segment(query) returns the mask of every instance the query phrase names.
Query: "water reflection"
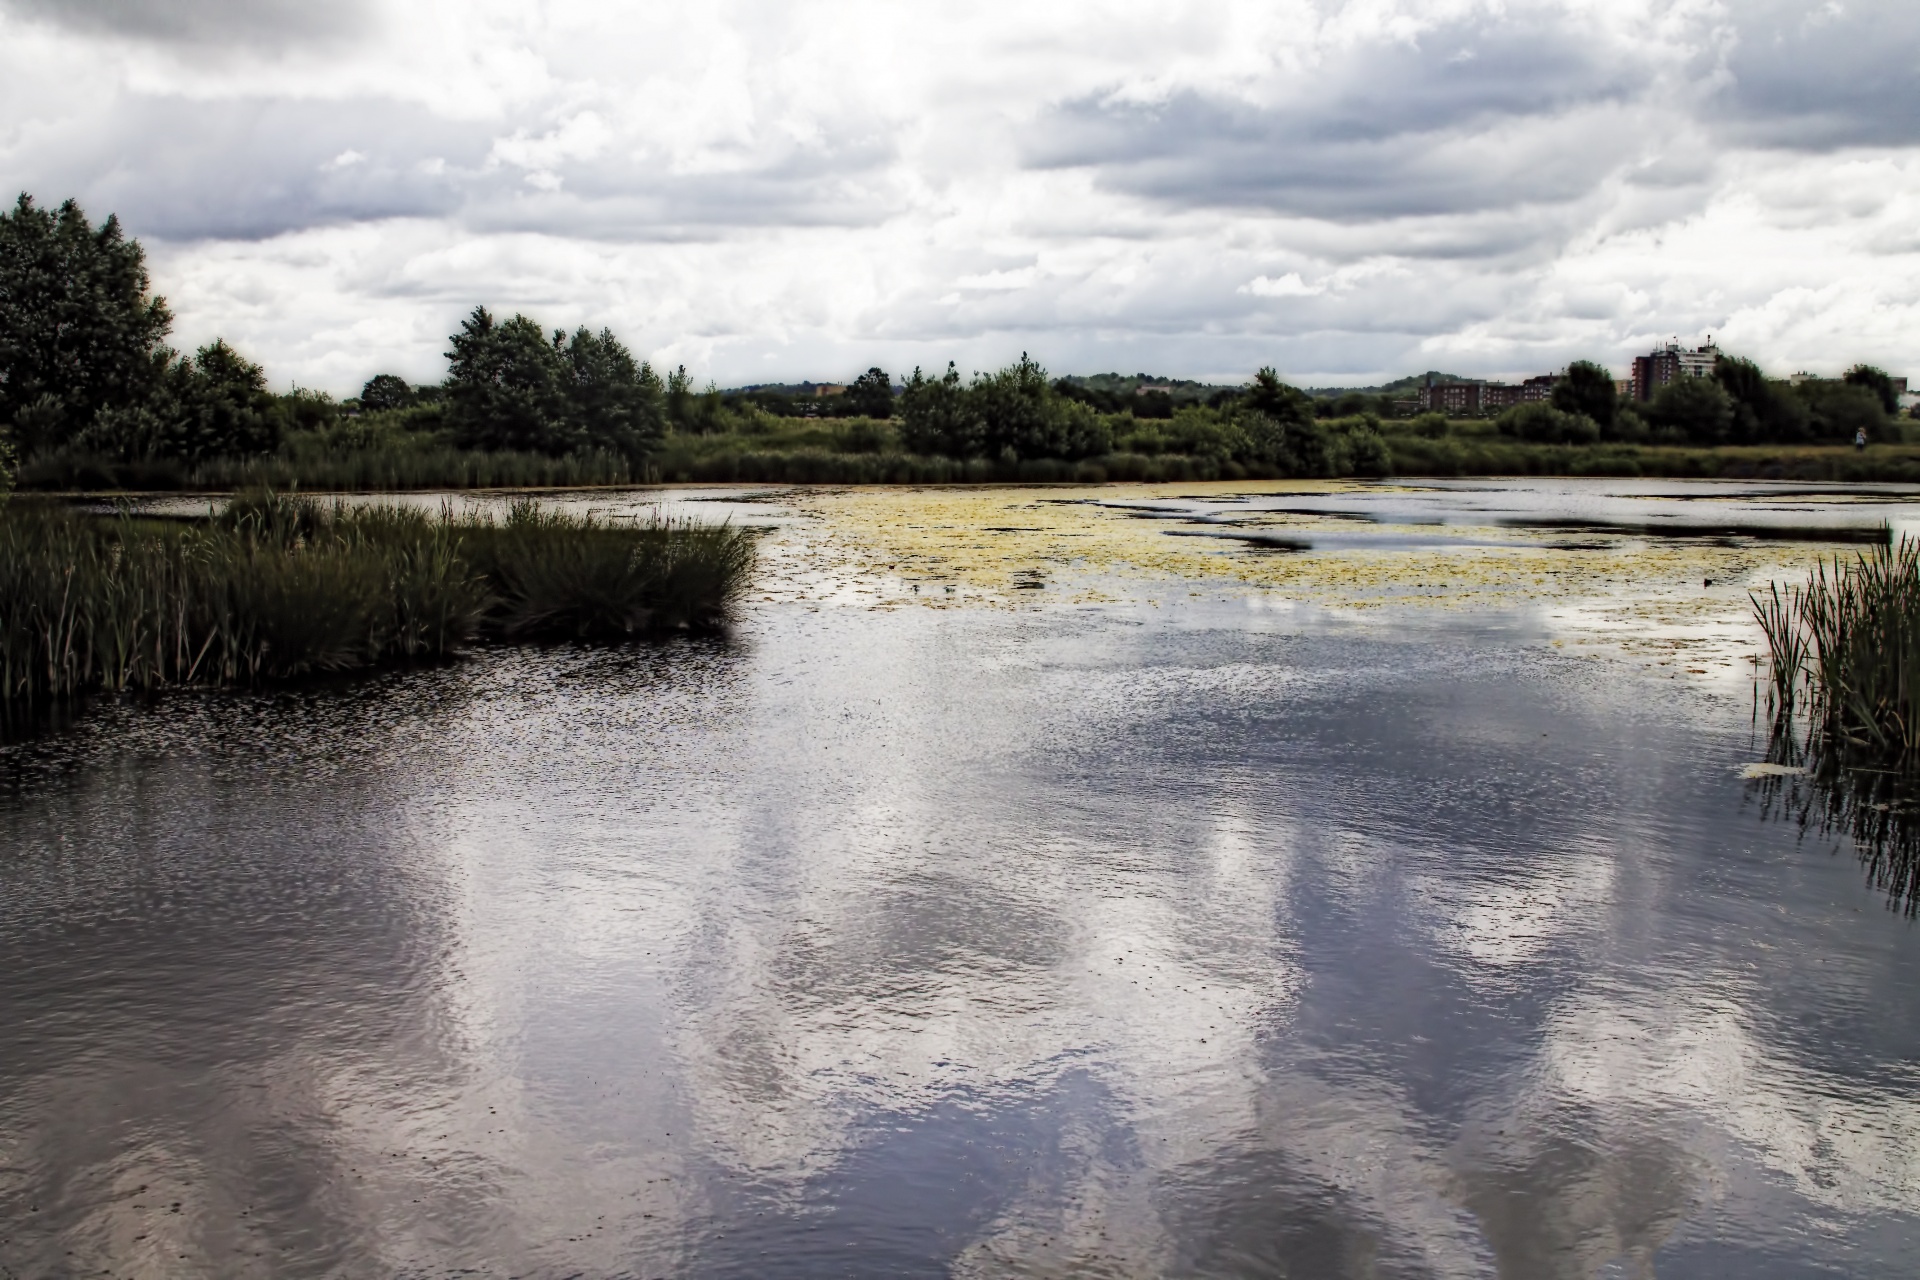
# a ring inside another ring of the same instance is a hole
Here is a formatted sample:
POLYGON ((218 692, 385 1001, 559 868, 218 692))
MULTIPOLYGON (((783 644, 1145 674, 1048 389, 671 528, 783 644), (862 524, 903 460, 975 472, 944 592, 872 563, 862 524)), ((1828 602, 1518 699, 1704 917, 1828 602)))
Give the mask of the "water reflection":
POLYGON ((0 1267, 42 1273, 694 1275, 800 1274, 1508 1276, 1889 1271, 1920 1242, 1920 1119, 1913 1110, 1915 948, 1905 921, 1862 905, 1852 869, 1797 850, 1790 830, 1740 816, 1745 708, 1529 648, 1468 624, 1419 631, 1252 627, 1245 611, 1197 606, 1173 623, 1102 609, 1006 613, 761 610, 734 641, 643 651, 492 651, 465 665, 310 691, 104 708, 56 738, 9 747, 0 846, 0 1223, 0 1267))
POLYGON ((1765 759, 1748 765, 1742 772, 1763 816, 1788 822, 1817 843, 1846 843, 1856 851, 1871 886, 1885 893, 1890 906, 1911 918, 1920 915, 1920 782, 1898 757, 1823 739, 1814 729, 1782 716, 1771 728, 1765 759))

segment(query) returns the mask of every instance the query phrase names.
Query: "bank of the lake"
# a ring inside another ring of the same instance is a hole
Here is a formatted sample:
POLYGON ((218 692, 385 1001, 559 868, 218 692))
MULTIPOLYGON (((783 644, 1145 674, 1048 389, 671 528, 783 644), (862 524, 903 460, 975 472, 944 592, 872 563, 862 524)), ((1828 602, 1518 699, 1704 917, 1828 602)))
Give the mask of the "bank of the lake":
MULTIPOLYGON (((1115 453, 1080 459, 959 459, 901 452, 886 425, 854 421, 793 426, 767 435, 675 435, 645 459, 597 452, 561 455, 463 449, 422 436, 359 449, 307 438, 292 438, 274 455, 241 459, 218 458, 190 465, 171 461, 125 462, 65 455, 36 459, 19 468, 20 488, 48 493, 231 492, 262 487, 318 492, 619 488, 642 484, 733 483, 822 484, 1162 483, 1333 478, 1201 452, 1115 453)), ((1418 436, 1404 423, 1382 422, 1383 475, 1409 477, 1465 476, 1768 479, 1838 482, 1920 482, 1920 444, 1727 446, 1712 448, 1620 443, 1561 445, 1524 442, 1500 435, 1488 421, 1455 422, 1444 437, 1418 436)))

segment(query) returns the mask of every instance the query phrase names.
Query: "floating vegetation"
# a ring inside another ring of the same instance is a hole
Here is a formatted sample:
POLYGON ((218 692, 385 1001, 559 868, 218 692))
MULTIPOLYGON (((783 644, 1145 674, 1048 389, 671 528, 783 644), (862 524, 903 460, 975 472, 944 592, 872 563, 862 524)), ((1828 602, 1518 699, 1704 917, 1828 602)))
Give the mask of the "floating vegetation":
POLYGON ((1888 540, 1848 561, 1838 556, 1816 567, 1804 585, 1752 594, 1753 608, 1769 645, 1771 738, 1766 761, 1745 771, 1766 810, 1782 813, 1824 836, 1846 835, 1856 844, 1874 885, 1911 916, 1920 910, 1920 630, 1920 543, 1888 540))
POLYGON ((0 510, 0 705, 19 707, 63 701, 91 693, 242 684, 449 655, 475 640, 612 639, 719 623, 744 587, 754 560, 750 535, 730 528, 669 523, 619 524, 540 510, 531 500, 514 504, 503 521, 392 506, 331 504, 266 492, 237 497, 217 519, 186 521, 90 516, 47 504, 16 501, 0 510))

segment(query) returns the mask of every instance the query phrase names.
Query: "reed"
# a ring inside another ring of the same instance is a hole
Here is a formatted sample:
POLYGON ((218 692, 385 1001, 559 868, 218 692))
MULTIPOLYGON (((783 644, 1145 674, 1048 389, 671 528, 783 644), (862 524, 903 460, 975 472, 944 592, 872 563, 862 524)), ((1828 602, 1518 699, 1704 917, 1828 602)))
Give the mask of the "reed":
POLYGON ((1766 810, 1776 810, 1809 831, 1851 839, 1874 885, 1887 893, 1890 904, 1912 916, 1920 907, 1920 668, 1920 543, 1888 539, 1849 560, 1838 556, 1816 567, 1804 584, 1783 589, 1776 584, 1751 596, 1756 619, 1767 639, 1770 662, 1767 698, 1773 722, 1766 763, 1775 765, 1752 783, 1766 810))
POLYGON ((12 708, 64 701, 93 692, 242 684, 450 655, 475 641, 624 637, 722 623, 751 573, 754 546, 742 531, 658 522, 625 526, 517 504, 504 521, 389 506, 355 506, 264 492, 237 497, 218 518, 189 523, 80 515, 59 507, 16 500, 0 510, 0 705, 12 708))
POLYGON ((1804 585, 1752 595, 1753 608, 1769 645, 1772 702, 1777 716, 1792 721, 1803 714, 1819 745, 1869 752, 1884 765, 1911 772, 1920 766, 1920 613, 1920 544, 1904 537, 1896 545, 1889 539, 1849 560, 1839 557, 1817 566, 1804 585))

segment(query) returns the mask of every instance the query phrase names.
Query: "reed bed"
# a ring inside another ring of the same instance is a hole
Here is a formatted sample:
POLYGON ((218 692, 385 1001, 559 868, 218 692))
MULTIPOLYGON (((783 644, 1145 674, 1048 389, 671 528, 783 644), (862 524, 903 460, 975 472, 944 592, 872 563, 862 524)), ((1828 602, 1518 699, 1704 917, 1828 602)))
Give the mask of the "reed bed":
POLYGON ((1880 761, 1908 772, 1920 771, 1920 717, 1915 710, 1920 695, 1920 545, 1906 538, 1893 545, 1890 539, 1848 560, 1838 557, 1817 567, 1804 585, 1752 596, 1755 614, 1769 645, 1772 700, 1776 715, 1791 721, 1804 717, 1820 743, 1870 752, 1880 761))
POLYGON ((1838 556, 1816 568, 1803 585, 1752 594, 1753 608, 1769 645, 1771 736, 1767 761, 1785 768, 1756 782, 1764 804, 1794 816, 1803 828, 1851 838, 1874 884, 1888 893, 1890 902, 1911 916, 1920 910, 1920 698, 1920 543, 1889 539, 1849 560, 1838 556))
POLYGON ((722 623, 751 573, 754 546, 743 531, 663 522, 629 525, 540 510, 531 500, 515 504, 503 520, 386 506, 354 506, 265 493, 237 497, 217 519, 191 523, 82 515, 56 506, 16 501, 0 509, 0 705, 15 708, 66 701, 90 693, 244 684, 447 656, 478 641, 624 638, 722 623))

